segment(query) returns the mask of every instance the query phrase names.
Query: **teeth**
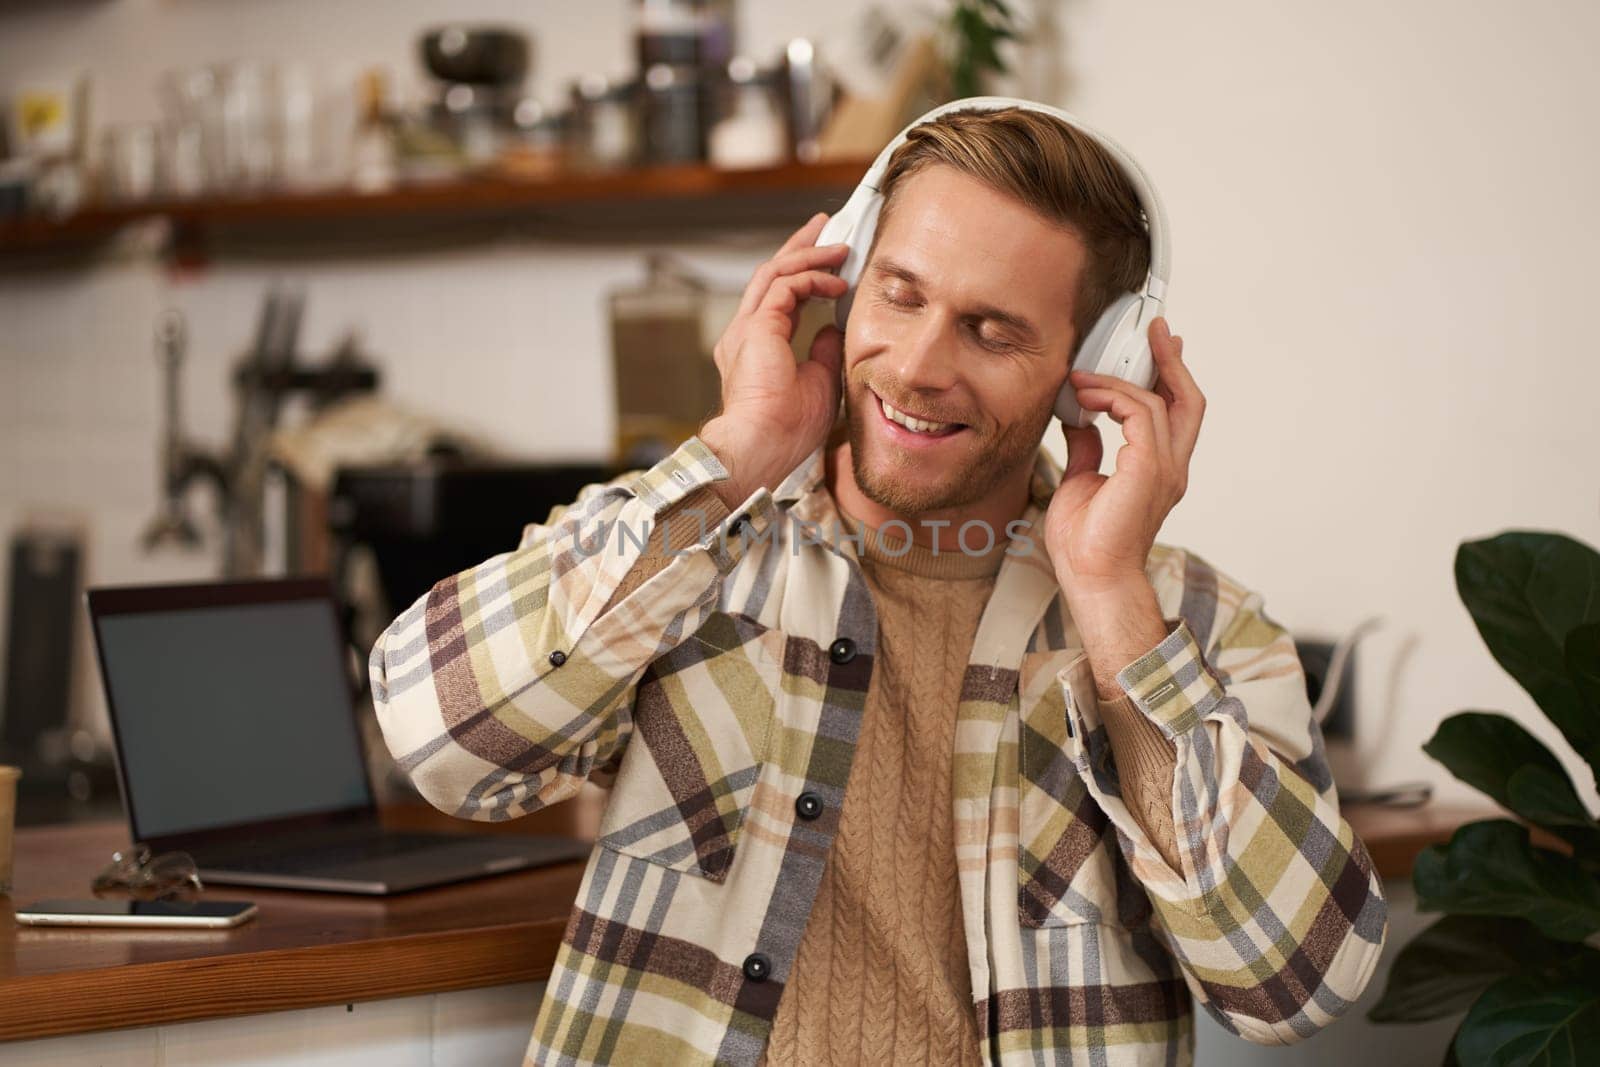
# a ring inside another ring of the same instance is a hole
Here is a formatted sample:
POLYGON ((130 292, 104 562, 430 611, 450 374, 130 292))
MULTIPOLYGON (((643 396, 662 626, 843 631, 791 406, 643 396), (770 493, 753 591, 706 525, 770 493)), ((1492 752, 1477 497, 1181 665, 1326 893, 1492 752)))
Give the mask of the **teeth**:
POLYGON ((949 427, 949 423, 933 422, 916 418, 899 411, 880 398, 880 402, 887 417, 891 420, 915 432, 927 434, 942 432, 949 427))

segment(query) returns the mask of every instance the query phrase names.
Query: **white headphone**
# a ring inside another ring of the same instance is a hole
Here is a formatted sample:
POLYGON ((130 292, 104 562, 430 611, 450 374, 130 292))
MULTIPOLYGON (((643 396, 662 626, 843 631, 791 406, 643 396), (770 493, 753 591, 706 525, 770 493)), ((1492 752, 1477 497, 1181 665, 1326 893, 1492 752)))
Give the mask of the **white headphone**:
MULTIPOLYGON (((904 142, 912 129, 950 112, 970 110, 990 111, 1017 108, 1050 115, 1094 138, 1116 161, 1135 190, 1144 213, 1150 246, 1150 270, 1140 292, 1127 292, 1114 299, 1082 341, 1072 367, 1117 377, 1148 390, 1157 376, 1147 337, 1151 322, 1163 313, 1170 268, 1169 232, 1165 210, 1153 185, 1133 157, 1109 138, 1063 110, 1035 102, 1005 97, 983 96, 952 101, 927 112, 902 130, 880 153, 844 206, 827 221, 816 244, 849 243, 849 253, 837 272, 851 287, 836 303, 836 323, 844 329, 885 198, 879 190, 892 153, 904 142)), ((1054 410, 1065 424, 1080 428, 1092 423, 1097 413, 1083 411, 1069 382, 1063 385, 1054 410)))

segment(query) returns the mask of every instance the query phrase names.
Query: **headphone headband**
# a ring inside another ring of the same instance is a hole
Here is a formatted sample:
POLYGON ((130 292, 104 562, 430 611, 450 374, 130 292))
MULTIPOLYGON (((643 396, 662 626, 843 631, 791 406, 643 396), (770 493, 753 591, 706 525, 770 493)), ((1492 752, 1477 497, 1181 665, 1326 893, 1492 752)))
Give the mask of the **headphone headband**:
POLYGON ((1145 216, 1151 256, 1150 270, 1144 288, 1145 293, 1159 300, 1164 300, 1170 273, 1170 252, 1166 211, 1154 186, 1136 160, 1116 142, 1070 113, 1041 103, 1008 97, 982 96, 961 99, 943 104, 927 112, 905 127, 880 153, 869 168, 861 184, 878 192, 892 153, 905 142, 910 131, 947 113, 966 110, 996 111, 1014 108, 1045 114, 1058 119, 1094 139, 1119 165, 1135 191, 1145 216))

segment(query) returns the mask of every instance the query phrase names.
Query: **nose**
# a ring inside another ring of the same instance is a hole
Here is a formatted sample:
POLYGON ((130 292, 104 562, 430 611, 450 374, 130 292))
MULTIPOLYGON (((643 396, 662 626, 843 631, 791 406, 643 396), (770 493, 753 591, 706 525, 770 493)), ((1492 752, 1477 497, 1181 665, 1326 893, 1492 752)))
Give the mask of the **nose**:
POLYGON ((922 317, 911 330, 903 334, 895 348, 891 365, 901 386, 911 392, 938 393, 954 388, 957 379, 954 342, 950 336, 950 328, 942 314, 929 314, 922 317))

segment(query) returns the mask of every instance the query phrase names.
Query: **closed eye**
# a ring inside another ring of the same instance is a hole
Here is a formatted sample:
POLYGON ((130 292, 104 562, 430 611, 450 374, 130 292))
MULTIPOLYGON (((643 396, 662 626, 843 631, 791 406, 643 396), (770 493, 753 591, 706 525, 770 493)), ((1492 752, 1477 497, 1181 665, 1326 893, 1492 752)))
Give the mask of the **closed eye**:
MULTIPOLYGON (((962 320, 962 325, 979 345, 989 351, 997 353, 1006 353, 1019 350, 1024 346, 1005 336, 982 332, 985 325, 994 325, 986 315, 971 315, 962 320)), ((909 292, 898 286, 890 284, 874 286, 875 299, 878 304, 900 311, 913 311, 923 307, 923 302, 915 292, 909 292)))
POLYGON ((1013 343, 1005 338, 992 335, 983 334, 981 324, 976 324, 971 327, 971 332, 980 345, 992 351, 1001 352, 1009 351, 1018 347, 1013 343))
POLYGON ((879 302, 887 306, 904 309, 914 309, 920 306, 920 302, 914 296, 886 287, 879 287, 877 293, 879 302))

